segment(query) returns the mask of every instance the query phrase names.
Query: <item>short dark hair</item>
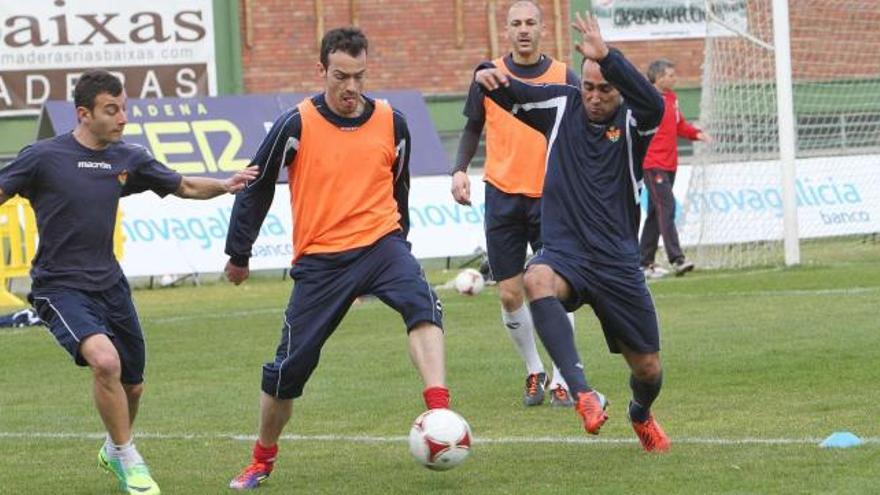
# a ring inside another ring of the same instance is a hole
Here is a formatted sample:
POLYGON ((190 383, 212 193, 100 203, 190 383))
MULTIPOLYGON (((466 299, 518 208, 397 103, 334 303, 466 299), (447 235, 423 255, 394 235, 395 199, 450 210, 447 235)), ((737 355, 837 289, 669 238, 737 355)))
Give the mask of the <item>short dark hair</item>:
POLYGON ((651 83, 655 83, 658 77, 660 77, 665 74, 666 70, 669 68, 674 68, 675 64, 667 59, 657 59, 650 63, 647 72, 647 77, 651 83))
POLYGON ((123 88, 121 81, 115 76, 106 70, 100 69, 88 71, 81 75, 74 89, 74 103, 76 107, 84 107, 90 110, 94 109, 95 101, 97 96, 102 93, 107 93, 115 97, 121 95, 123 88))
POLYGON ((327 32, 324 36, 321 43, 320 62, 326 70, 328 66, 329 55, 334 52, 341 51, 353 57, 357 57, 363 52, 368 51, 368 42, 366 37, 360 29, 355 27, 341 27, 327 32))

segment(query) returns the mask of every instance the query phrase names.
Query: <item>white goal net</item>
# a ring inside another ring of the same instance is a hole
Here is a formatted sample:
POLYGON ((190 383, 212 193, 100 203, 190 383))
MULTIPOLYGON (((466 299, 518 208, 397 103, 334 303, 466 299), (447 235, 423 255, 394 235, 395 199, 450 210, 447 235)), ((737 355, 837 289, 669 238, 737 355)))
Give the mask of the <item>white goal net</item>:
MULTIPOLYGON (((706 0, 706 9, 714 28, 721 26, 728 35, 706 38, 699 125, 714 138, 714 143, 696 148, 697 166, 692 168, 679 231, 688 255, 703 267, 732 267, 782 264, 783 255, 782 190, 779 157, 772 8, 771 0, 706 0)), ((790 36, 796 146, 798 236, 801 240, 848 236, 856 242, 875 242, 880 228, 880 0, 789 0, 790 36)))

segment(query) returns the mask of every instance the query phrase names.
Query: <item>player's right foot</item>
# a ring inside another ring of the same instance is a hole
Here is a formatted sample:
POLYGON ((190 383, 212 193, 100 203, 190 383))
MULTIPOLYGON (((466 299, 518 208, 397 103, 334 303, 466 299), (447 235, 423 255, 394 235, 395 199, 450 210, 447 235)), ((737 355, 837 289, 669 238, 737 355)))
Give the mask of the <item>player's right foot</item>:
POLYGON ((607 421, 608 417, 605 411, 608 402, 603 395, 596 391, 582 392, 578 393, 575 408, 579 415, 582 417, 585 430, 589 433, 596 435, 603 424, 607 421))
POLYGON ((546 374, 542 372, 528 375, 525 382, 525 388, 523 398, 523 402, 525 406, 536 406, 542 404, 544 400, 545 388, 548 384, 546 374))
POLYGON ((131 495, 160 495, 161 492, 157 484, 151 476, 148 468, 145 463, 140 462, 126 469, 122 465, 119 459, 112 458, 106 454, 105 450, 102 446, 98 456, 99 465, 116 477, 120 490, 131 495))
POLYGON ((631 421, 633 429, 637 435, 644 450, 648 452, 665 452, 669 450, 671 443, 669 438, 654 418, 653 415, 649 415, 647 420, 643 422, 639 422, 631 421))
POLYGON ((230 482, 229 487, 238 490, 244 490, 257 488, 268 479, 273 469, 274 464, 270 463, 263 463, 252 460, 252 462, 237 476, 230 482))

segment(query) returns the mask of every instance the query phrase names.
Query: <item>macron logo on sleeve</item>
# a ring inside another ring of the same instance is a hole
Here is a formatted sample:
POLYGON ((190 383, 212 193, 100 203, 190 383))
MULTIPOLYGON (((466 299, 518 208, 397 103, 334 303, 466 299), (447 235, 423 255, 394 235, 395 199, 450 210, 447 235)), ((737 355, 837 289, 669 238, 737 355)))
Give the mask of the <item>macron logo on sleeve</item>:
POLYGON ((97 169, 108 170, 113 169, 111 165, 105 162, 80 161, 78 163, 78 168, 83 169, 97 169))

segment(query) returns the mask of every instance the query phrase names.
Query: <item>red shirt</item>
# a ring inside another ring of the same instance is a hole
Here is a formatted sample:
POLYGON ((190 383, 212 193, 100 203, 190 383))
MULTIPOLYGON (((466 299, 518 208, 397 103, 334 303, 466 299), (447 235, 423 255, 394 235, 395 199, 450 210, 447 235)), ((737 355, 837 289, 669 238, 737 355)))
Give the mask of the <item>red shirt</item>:
POLYGON ((662 93, 665 106, 663 117, 650 144, 645 157, 643 167, 645 169, 658 169, 675 173, 678 165, 677 137, 681 136, 690 140, 697 140, 697 136, 701 131, 687 122, 681 113, 679 108, 677 96, 674 91, 669 90, 662 93))

